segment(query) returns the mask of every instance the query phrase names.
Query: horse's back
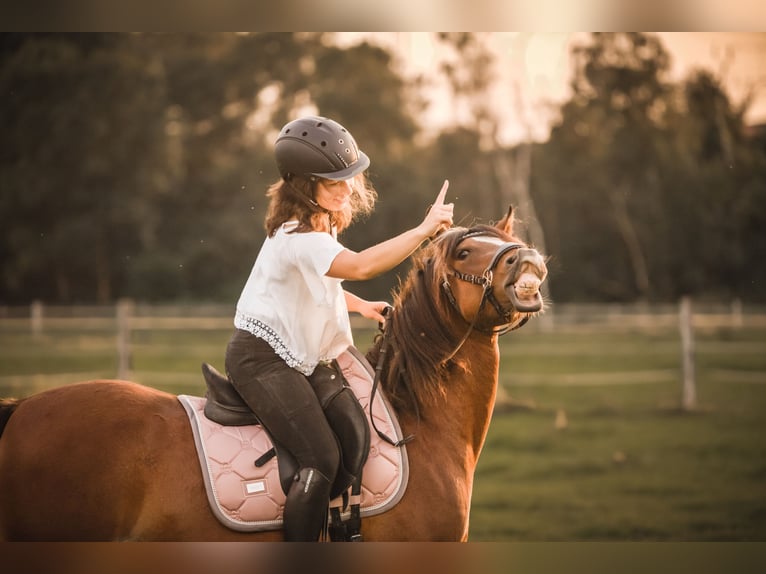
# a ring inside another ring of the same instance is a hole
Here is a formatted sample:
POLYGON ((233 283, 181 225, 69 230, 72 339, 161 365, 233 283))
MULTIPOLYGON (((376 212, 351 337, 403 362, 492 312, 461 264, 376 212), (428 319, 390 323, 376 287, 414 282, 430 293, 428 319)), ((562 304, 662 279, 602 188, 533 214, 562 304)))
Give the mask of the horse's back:
POLYGON ((65 450, 98 449, 107 444, 117 445, 122 438, 126 443, 136 439, 139 430, 150 431, 153 427, 146 425, 148 415, 163 421, 173 420, 181 412, 175 396, 133 382, 123 381, 100 380, 77 383, 46 390, 19 401, 1 437, 6 448, 23 446, 23 442, 34 446, 37 452, 45 451, 51 454, 58 452, 60 457, 66 458, 65 450))
MULTIPOLYGON (((7 539, 80 540, 129 538, 140 531, 146 503, 151 501, 158 484, 167 482, 167 458, 185 457, 189 464, 195 459, 184 413, 175 396, 134 383, 122 381, 92 381, 64 386, 39 393, 20 401, 8 422, 0 439, 0 536, 7 539)), ((180 476, 176 478, 179 488, 189 488, 190 481, 180 476)), ((194 469, 187 463, 186 471, 194 469)))

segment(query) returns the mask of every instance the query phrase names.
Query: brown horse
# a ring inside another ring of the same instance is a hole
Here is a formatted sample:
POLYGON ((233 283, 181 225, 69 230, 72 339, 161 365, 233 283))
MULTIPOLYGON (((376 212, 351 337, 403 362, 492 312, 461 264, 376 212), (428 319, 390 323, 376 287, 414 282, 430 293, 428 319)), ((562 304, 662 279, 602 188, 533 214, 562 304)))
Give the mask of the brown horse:
MULTIPOLYGON (((367 354, 372 365, 381 360, 381 388, 395 408, 404 435, 415 435, 406 447, 410 466, 408 486, 402 500, 388 512, 362 519, 362 534, 365 540, 467 540, 474 472, 488 428, 496 395, 499 359, 498 334, 516 327, 543 307, 539 287, 547 272, 543 258, 512 235, 512 212, 495 225, 451 229, 418 253, 408 276, 397 292, 385 334, 367 354)), ((175 396, 131 382, 91 381, 54 388, 20 400, 3 400, 0 414, 0 540, 166 540, 199 541, 228 540, 281 540, 281 531, 239 533, 222 526, 210 509, 186 412, 175 396)))

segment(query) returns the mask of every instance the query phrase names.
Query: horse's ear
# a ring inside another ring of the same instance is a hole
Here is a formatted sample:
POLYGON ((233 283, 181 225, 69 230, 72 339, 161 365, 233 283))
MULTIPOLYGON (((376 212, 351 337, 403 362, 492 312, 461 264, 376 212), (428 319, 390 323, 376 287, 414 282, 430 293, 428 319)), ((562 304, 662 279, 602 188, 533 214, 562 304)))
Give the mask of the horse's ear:
POLYGON ((514 206, 510 205, 507 213, 496 225, 497 228, 509 235, 513 235, 514 215, 514 206))

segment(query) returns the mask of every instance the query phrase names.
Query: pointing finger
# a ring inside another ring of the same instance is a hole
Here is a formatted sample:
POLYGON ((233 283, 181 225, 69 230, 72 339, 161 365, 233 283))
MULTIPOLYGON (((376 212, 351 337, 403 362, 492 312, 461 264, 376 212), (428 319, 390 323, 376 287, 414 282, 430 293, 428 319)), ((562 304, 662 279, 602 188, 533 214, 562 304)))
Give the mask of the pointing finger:
POLYGON ((447 190, 449 186, 449 184, 448 180, 445 180, 443 185, 438 195, 434 204, 435 205, 443 205, 446 195, 447 190))

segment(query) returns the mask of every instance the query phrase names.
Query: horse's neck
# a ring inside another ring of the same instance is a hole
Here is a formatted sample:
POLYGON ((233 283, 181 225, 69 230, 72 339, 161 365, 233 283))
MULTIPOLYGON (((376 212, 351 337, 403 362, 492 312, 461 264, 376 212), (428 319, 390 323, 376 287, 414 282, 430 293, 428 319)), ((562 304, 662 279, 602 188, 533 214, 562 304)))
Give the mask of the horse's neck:
POLYGON ((499 357, 496 337, 492 337, 491 345, 483 341, 478 344, 472 338, 466 346, 465 352, 469 370, 462 382, 466 399, 463 403, 463 407, 466 418, 466 428, 470 420, 472 424, 468 433, 471 439, 472 450, 477 460, 485 440, 493 411, 497 392, 499 357))
POLYGON ((400 421, 404 435, 414 434, 414 440, 407 445, 410 464, 408 490, 414 500, 432 511, 415 518, 407 519, 422 539, 467 539, 475 470, 487 431, 496 393, 497 381, 498 352, 496 342, 477 344, 471 336, 454 358, 458 366, 452 367, 443 383, 444 392, 435 400, 422 402, 420 421, 414 413, 407 413, 400 421))
POLYGON ((453 442, 456 456, 465 456, 467 465, 475 465, 485 440, 496 398, 499 355, 496 338, 487 341, 487 335, 478 334, 469 338, 453 359, 459 367, 451 371, 450 380, 445 383, 445 393, 437 406, 431 407, 424 417, 428 422, 428 430, 437 440, 453 442))

